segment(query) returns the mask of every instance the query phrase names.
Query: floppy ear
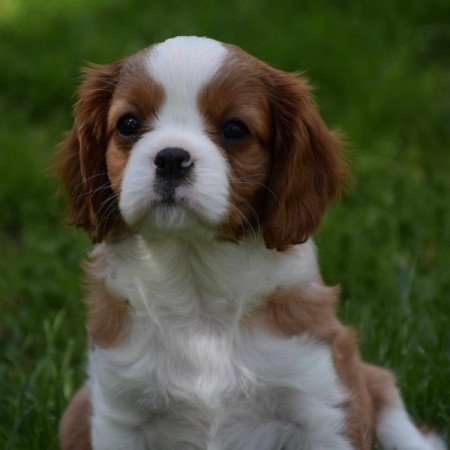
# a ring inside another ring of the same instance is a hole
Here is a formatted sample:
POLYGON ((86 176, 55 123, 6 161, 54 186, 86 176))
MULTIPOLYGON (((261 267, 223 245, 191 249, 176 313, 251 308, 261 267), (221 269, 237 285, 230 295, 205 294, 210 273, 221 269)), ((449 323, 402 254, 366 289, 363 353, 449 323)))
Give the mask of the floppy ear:
POLYGON ((75 107, 75 113, 74 126, 60 146, 61 172, 64 184, 69 196, 69 222, 88 231, 93 241, 101 242, 112 229, 120 221, 116 197, 111 188, 108 176, 105 156, 108 143, 107 128, 107 116, 110 103, 121 68, 121 62, 103 66, 94 66, 86 70, 84 80, 79 89, 79 99, 75 107))
POLYGON ((263 234, 267 248, 284 249, 291 245, 302 243, 317 230, 326 207, 339 192, 345 181, 348 171, 341 154, 341 141, 335 133, 329 131, 320 117, 306 81, 272 68, 271 74, 266 80, 271 105, 272 123, 272 149, 273 153, 272 170, 269 187, 272 193, 269 197, 263 225, 263 234))

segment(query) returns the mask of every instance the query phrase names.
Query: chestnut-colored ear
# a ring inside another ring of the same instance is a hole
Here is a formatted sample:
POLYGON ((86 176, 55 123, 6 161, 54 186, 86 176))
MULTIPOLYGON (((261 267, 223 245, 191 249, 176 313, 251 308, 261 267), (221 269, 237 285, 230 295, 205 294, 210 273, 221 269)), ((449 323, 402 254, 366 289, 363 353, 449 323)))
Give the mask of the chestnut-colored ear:
POLYGON ((327 129, 320 116, 310 93, 310 89, 306 81, 283 72, 272 69, 266 80, 272 109, 272 145, 273 157, 271 178, 269 186, 271 193, 268 197, 268 202, 263 225, 263 234, 267 247, 281 250, 293 245, 305 242, 318 228, 327 205, 340 191, 347 177, 347 167, 341 154, 341 142, 338 136, 327 129))
POLYGON ((75 107, 75 113, 74 126, 60 146, 59 155, 61 159, 60 169, 65 187, 69 195, 69 222, 88 231, 94 242, 100 242, 120 221, 116 197, 111 188, 108 176, 105 156, 108 143, 107 130, 107 116, 110 103, 121 68, 121 62, 103 66, 93 66, 86 70, 84 80, 79 89, 79 99, 75 107))

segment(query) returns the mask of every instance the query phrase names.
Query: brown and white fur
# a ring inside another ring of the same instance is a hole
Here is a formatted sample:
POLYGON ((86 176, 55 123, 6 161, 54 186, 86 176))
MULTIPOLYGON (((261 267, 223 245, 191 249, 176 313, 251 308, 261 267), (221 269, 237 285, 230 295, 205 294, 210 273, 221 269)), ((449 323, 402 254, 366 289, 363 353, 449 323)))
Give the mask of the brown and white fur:
POLYGON ((178 37, 150 47, 117 63, 90 68, 81 87, 73 127, 62 147, 62 173, 70 199, 71 222, 87 230, 97 244, 85 268, 90 287, 87 301, 89 345, 88 381, 68 406, 59 428, 62 449, 128 450, 159 449, 257 450, 288 449, 336 450, 371 449, 375 433, 384 449, 444 449, 444 444, 434 434, 423 435, 409 419, 390 372, 364 363, 359 358, 355 333, 338 322, 334 310, 338 292, 322 283, 311 235, 317 230, 324 210, 345 183, 347 171, 340 152, 340 140, 322 122, 304 79, 276 70, 235 47, 204 38, 178 37))

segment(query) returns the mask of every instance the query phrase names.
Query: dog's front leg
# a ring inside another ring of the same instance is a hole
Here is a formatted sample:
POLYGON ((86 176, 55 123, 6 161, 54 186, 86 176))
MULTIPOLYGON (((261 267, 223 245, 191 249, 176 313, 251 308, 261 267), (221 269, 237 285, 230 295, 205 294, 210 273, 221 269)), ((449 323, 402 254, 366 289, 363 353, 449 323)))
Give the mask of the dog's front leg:
POLYGON ((94 413, 91 422, 91 437, 93 450, 146 450, 146 445, 143 433, 138 424, 128 423, 120 421, 114 418, 101 413, 94 413))

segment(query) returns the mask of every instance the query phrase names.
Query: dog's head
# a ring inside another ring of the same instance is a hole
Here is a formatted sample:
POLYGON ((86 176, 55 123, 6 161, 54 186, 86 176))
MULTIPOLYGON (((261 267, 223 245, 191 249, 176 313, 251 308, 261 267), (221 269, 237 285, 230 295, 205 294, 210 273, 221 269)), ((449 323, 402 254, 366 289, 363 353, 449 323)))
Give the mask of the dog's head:
POLYGON ((113 64, 89 68, 80 89, 73 128, 62 145, 64 182, 69 193, 71 222, 87 230, 95 242, 124 232, 157 233, 162 231, 187 232, 191 228, 211 230, 217 238, 237 241, 258 229, 262 234, 268 247, 281 249, 304 241, 317 229, 326 206, 339 191, 345 179, 346 169, 340 154, 339 138, 327 129, 319 115, 305 80, 272 68, 235 47, 204 38, 178 37, 153 46, 113 64))

